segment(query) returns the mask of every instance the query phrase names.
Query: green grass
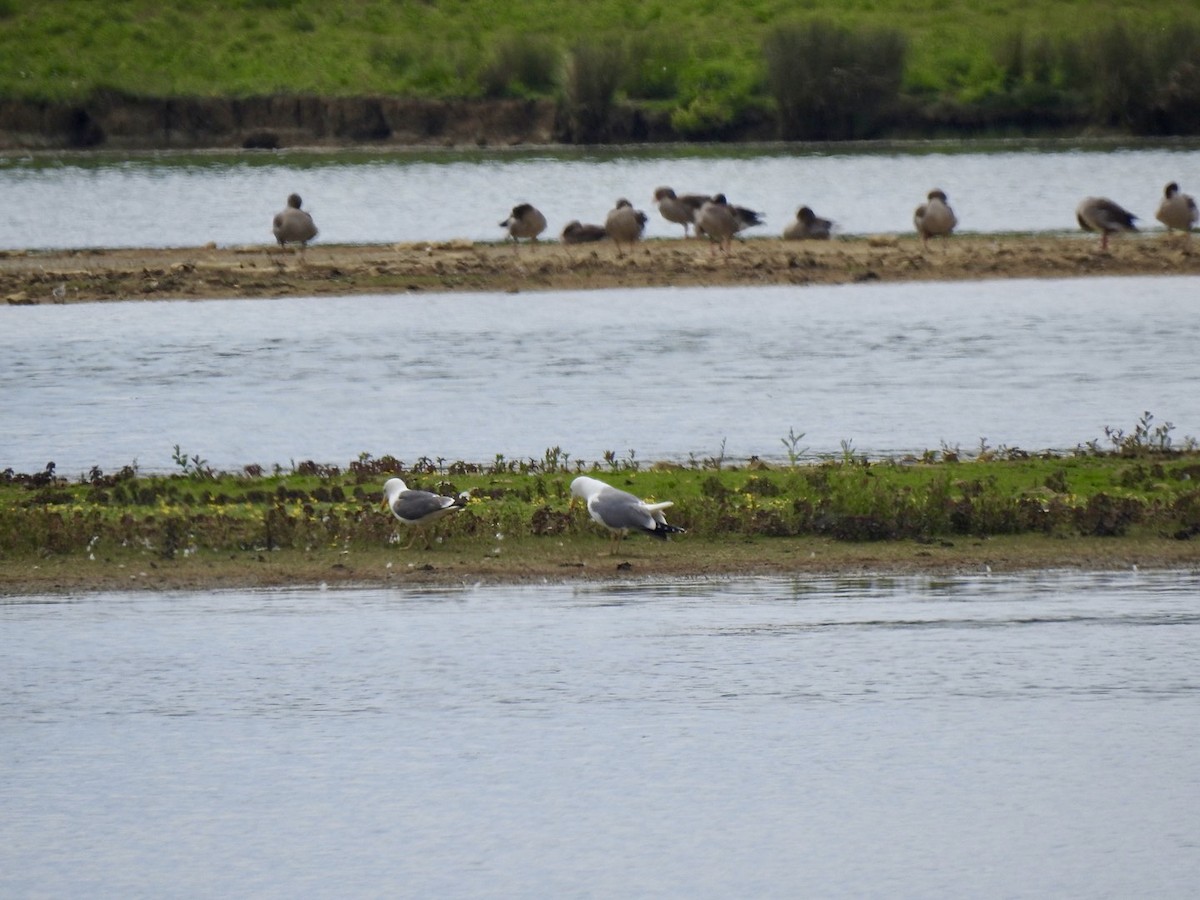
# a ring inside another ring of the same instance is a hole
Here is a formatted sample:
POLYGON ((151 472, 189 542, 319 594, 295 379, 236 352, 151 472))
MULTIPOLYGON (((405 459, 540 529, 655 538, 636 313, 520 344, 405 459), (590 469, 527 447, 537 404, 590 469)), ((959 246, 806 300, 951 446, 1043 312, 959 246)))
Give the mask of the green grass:
POLYGON ((0 98, 80 101, 101 90, 153 97, 307 94, 342 96, 381 94, 440 97, 559 96, 573 49, 619 45, 627 61, 615 97, 668 112, 681 131, 703 133, 753 109, 772 106, 764 48, 775 28, 815 17, 851 31, 897 31, 907 47, 901 90, 909 97, 975 103, 1018 102, 1032 107, 1063 102, 1085 103, 1103 124, 1125 125, 1122 105, 1142 102, 1189 110, 1200 89, 1170 52, 1194 59, 1200 10, 1168 0, 1151 0, 1133 7, 1115 0, 996 0, 986 3, 954 3, 946 0, 755 0, 734 4, 703 0, 625 0, 585 3, 568 0, 523 0, 519 3, 358 0, 335 4, 318 0, 0 0, 0 98), (1129 39, 1113 85, 1102 85, 1088 59, 1094 47, 1121 47, 1121 37, 1105 42, 1105 27, 1116 21, 1129 39), (1130 96, 1129 80, 1151 84, 1153 96, 1130 96))
POLYGON ((824 537, 847 542, 944 539, 960 536, 1030 535, 1103 538, 1145 532, 1188 540, 1200 534, 1200 451, 1152 444, 1167 432, 1113 434, 1111 452, 1087 446, 1070 455, 985 451, 976 459, 960 460, 953 451, 930 452, 922 459, 867 461, 852 454, 818 463, 770 466, 754 461, 734 468, 716 458, 685 465, 643 465, 633 456, 608 455, 603 463, 582 466, 554 448, 540 460, 496 460, 488 466, 424 459, 411 463, 364 456, 344 469, 305 462, 288 471, 215 474, 200 457, 176 450, 177 474, 144 477, 130 467, 111 475, 95 469, 72 482, 50 471, 28 475, 0 472, 0 563, 54 557, 91 557, 134 552, 156 560, 199 553, 383 549, 408 536, 381 506, 381 485, 386 478, 400 473, 411 487, 470 497, 467 507, 439 527, 448 540, 486 552, 500 540, 574 539, 599 533, 584 511, 570 507, 569 483, 581 470, 646 498, 673 500, 668 520, 687 529, 692 539, 824 537))

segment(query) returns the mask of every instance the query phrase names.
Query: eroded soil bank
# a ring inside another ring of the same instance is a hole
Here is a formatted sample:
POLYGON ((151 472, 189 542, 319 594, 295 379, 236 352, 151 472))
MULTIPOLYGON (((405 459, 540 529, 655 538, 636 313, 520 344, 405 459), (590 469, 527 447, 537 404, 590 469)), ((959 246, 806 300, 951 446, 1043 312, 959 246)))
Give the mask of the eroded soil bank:
POLYGON ((955 236, 924 249, 914 236, 878 236, 818 242, 789 242, 771 238, 754 238, 735 244, 729 256, 713 254, 707 241, 692 239, 662 239, 644 242, 622 257, 609 242, 569 247, 550 240, 535 244, 476 244, 466 241, 388 245, 313 245, 302 260, 291 251, 280 253, 270 246, 50 251, 0 251, 0 296, 10 305, 81 302, 475 291, 577 290, 627 287, 826 284, 1104 276, 1200 274, 1200 243, 1176 234, 1116 239, 1102 252, 1095 238, 1071 235, 955 236))

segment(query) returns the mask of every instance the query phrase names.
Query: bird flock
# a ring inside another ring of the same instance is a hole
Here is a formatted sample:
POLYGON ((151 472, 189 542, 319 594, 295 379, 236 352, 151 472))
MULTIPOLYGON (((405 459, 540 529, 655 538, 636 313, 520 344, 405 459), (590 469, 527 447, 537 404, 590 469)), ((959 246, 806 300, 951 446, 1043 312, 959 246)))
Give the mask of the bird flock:
MULTIPOLYGON (((591 477, 579 475, 570 484, 571 501, 582 501, 591 518, 612 534, 610 553, 616 553, 621 539, 630 532, 643 533, 656 539, 667 540, 671 534, 683 534, 685 530, 667 523, 662 511, 674 505, 672 501, 650 502, 591 477)), ((413 531, 404 549, 410 549, 419 534, 424 538, 425 549, 431 549, 430 527, 446 515, 464 508, 469 498, 464 494, 452 498, 428 491, 408 488, 404 481, 398 478, 390 478, 384 484, 384 503, 396 520, 413 531)))
MULTIPOLYGON (((766 224, 764 214, 729 202, 725 194, 679 194, 665 185, 654 190, 653 201, 664 221, 683 227, 683 237, 708 237, 714 252, 730 253, 733 239, 746 229, 766 224)), ((625 198, 620 198, 607 214, 603 225, 570 220, 559 235, 565 246, 612 240, 620 257, 632 250, 644 233, 649 217, 625 198)), ((1086 197, 1076 208, 1076 220, 1083 230, 1101 234, 1101 249, 1106 251, 1110 235, 1136 231, 1137 216, 1107 197, 1086 197)), ((935 187, 915 210, 912 224, 926 249, 931 238, 950 236, 959 223, 945 192, 935 187)), ((290 194, 286 207, 273 218, 272 231, 281 249, 296 243, 303 261, 304 249, 319 234, 311 215, 301 208, 301 196, 290 194)), ((1173 181, 1167 184, 1154 217, 1168 229, 1189 235, 1200 219, 1196 202, 1173 181)), ((522 239, 535 243, 548 227, 546 216, 531 203, 521 202, 498 224, 516 247, 522 239)), ((832 220, 818 216, 811 207, 803 205, 781 232, 785 240, 829 240, 837 226, 832 220)))

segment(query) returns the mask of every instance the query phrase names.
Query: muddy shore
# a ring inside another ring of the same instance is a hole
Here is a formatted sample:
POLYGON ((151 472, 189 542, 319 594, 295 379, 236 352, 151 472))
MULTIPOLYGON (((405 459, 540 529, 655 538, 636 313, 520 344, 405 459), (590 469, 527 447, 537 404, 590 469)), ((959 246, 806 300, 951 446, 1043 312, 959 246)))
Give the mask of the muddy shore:
POLYGON ((459 291, 506 292, 664 286, 792 285, 1107 276, 1200 274, 1200 242, 1176 235, 1150 234, 1113 240, 1103 252, 1094 236, 1042 235, 958 236, 923 247, 914 235, 881 235, 820 242, 797 242, 755 237, 736 244, 728 256, 714 255, 705 240, 659 239, 644 242, 622 257, 610 243, 567 246, 554 241, 520 245, 461 241, 388 245, 312 245, 303 260, 291 250, 280 253, 272 246, 0 251, 0 298, 11 305, 113 301, 415 293, 459 291))

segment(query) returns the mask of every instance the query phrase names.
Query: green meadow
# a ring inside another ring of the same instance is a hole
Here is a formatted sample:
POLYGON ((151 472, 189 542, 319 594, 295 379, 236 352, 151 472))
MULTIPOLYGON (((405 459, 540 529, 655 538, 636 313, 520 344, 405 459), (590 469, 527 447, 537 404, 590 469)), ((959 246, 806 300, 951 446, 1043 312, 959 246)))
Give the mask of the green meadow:
POLYGON ((0 98, 33 101, 83 101, 99 92, 142 97, 237 97, 290 94, 343 97, 381 94, 435 98, 545 97, 561 102, 575 139, 603 136, 601 124, 611 105, 633 106, 662 117, 683 137, 708 138, 749 119, 771 117, 784 137, 867 137, 923 118, 962 124, 997 116, 1009 120, 1084 121, 1098 128, 1148 133, 1190 133, 1200 127, 1200 7, 1166 0, 1149 0, 1136 6, 1104 0, 1001 0, 968 3, 945 0, 752 0, 737 4, 706 0, 529 0, 508 4, 462 0, 350 0, 340 3, 310 0, 0 0, 0 98))
MULTIPOLYGON (((1053 561, 1057 541, 1090 541, 1102 557, 1104 542, 1132 539, 1180 548, 1158 556, 1197 561, 1200 532, 1200 451, 1192 438, 1173 444, 1170 424, 1156 424, 1148 413, 1130 432, 1108 429, 1104 445, 1095 440, 1068 453, 1030 453, 1014 447, 979 447, 969 455, 948 446, 913 458, 868 460, 847 443, 838 457, 803 460, 802 435, 782 439, 786 461, 768 464, 754 458, 733 463, 720 454, 683 463, 644 464, 632 451, 585 463, 554 447, 538 459, 496 459, 485 464, 425 458, 408 461, 364 454, 344 468, 307 461, 266 471, 254 465, 235 473, 214 472, 201 457, 175 447, 176 472, 162 475, 141 474, 133 465, 111 474, 97 469, 66 478, 50 465, 41 473, 0 472, 0 582, 44 566, 86 571, 92 562, 143 567, 192 558, 236 568, 248 561, 320 559, 342 568, 364 559, 426 562, 448 548, 468 556, 467 570, 503 554, 507 574, 553 571, 558 559, 604 550, 608 536, 570 499, 570 481, 583 472, 648 499, 674 501, 667 520, 688 530, 669 544, 674 566, 703 572, 722 553, 725 567, 746 568, 796 552, 797 542, 818 540, 842 546, 951 546, 963 540, 1024 539, 1017 559, 1053 561), (465 507, 437 523, 433 550, 399 550, 411 535, 382 505, 382 482, 397 474, 411 487, 465 498, 465 507)), ((626 552, 649 554, 657 544, 637 535, 625 540, 626 552)))

